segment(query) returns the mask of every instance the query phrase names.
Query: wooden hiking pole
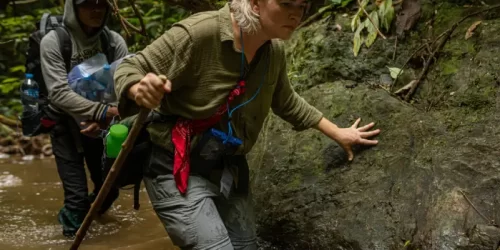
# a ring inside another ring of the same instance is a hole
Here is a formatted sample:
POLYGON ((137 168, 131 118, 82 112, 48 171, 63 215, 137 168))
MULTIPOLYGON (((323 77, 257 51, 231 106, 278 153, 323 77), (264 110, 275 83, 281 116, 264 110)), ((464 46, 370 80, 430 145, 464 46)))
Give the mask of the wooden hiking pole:
MULTIPOLYGON (((140 132, 151 110, 146 108, 141 108, 128 136, 122 145, 122 149, 120 151, 107 176, 95 200, 92 204, 90 209, 85 218, 81 226, 77 232, 76 237, 70 249, 71 250, 77 250, 86 234, 87 231, 90 225, 93 220, 95 214, 101 207, 112 186, 120 171, 127 156, 130 152, 134 144, 136 139, 140 132)), ((159 76, 165 84, 168 79, 164 75, 159 76)))

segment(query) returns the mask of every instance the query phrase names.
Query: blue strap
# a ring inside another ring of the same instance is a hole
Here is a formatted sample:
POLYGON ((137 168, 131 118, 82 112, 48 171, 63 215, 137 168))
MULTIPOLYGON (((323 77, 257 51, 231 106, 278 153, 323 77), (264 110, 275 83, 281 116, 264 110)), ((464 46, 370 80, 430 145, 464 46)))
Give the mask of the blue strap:
MULTIPOLYGON (((229 102, 227 102, 228 117, 229 117, 228 122, 228 135, 224 141, 225 145, 232 136, 233 130, 231 124, 231 120, 233 112, 249 103, 254 100, 259 93, 264 82, 267 74, 267 71, 263 73, 261 81, 259 86, 257 90, 252 97, 243 103, 242 103, 238 105, 232 109, 230 109, 229 104, 229 102)), ((242 54, 241 59, 242 59, 241 66, 240 80, 243 80, 244 68, 245 61, 243 36, 243 32, 242 31, 240 27, 240 29, 242 50, 242 54)), ((269 61, 267 61, 266 67, 268 67, 269 61)))
POLYGON ((106 116, 107 111, 109 107, 110 106, 106 105, 104 110, 101 116, 101 122, 105 122, 106 116))

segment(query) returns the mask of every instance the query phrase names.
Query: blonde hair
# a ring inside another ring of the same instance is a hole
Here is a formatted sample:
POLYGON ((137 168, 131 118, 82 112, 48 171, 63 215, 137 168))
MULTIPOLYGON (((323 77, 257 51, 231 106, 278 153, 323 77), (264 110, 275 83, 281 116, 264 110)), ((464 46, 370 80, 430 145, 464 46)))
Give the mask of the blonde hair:
POLYGON ((239 26, 244 32, 252 34, 256 33, 261 27, 259 18, 261 17, 252 10, 251 1, 253 0, 232 0, 230 6, 233 12, 234 17, 239 26))

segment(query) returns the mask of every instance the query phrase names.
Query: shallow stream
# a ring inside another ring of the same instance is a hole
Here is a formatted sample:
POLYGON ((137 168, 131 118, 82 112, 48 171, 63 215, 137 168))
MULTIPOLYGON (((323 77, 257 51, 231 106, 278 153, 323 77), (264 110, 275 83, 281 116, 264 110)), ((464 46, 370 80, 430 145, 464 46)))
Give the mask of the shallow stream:
MULTIPOLYGON (((63 189, 57 173, 55 162, 53 158, 39 159, 24 161, 20 159, 9 158, 0 160, 0 249, 6 250, 17 249, 69 249, 73 241, 62 236, 62 229, 57 220, 57 214, 63 203, 63 189)), ((86 238, 79 249, 90 249, 94 250, 105 249, 163 249, 168 250, 179 249, 172 245, 163 227, 153 211, 144 187, 141 188, 140 199, 141 207, 139 211, 133 210, 133 190, 123 190, 111 209, 103 216, 94 221, 86 238)))

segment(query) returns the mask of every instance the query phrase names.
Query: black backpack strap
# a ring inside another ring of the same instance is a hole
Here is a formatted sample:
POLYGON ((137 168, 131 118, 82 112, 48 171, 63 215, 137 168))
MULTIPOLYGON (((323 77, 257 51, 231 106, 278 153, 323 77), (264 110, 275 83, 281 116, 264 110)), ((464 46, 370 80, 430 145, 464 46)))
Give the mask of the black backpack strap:
POLYGON ((142 179, 141 177, 134 185, 134 196, 133 201, 134 199, 134 204, 133 206, 135 210, 139 210, 140 206, 139 198, 141 183, 142 179))
POLYGON ((72 45, 70 36, 68 32, 64 26, 60 26, 55 29, 56 32, 59 40, 60 50, 64 60, 66 68, 66 72, 70 72, 71 68, 72 45))
POLYGON ((111 33, 111 32, 108 27, 104 27, 103 32, 102 30, 100 38, 101 44, 102 52, 106 55, 108 63, 112 63, 115 59, 115 52, 116 44, 111 33))

